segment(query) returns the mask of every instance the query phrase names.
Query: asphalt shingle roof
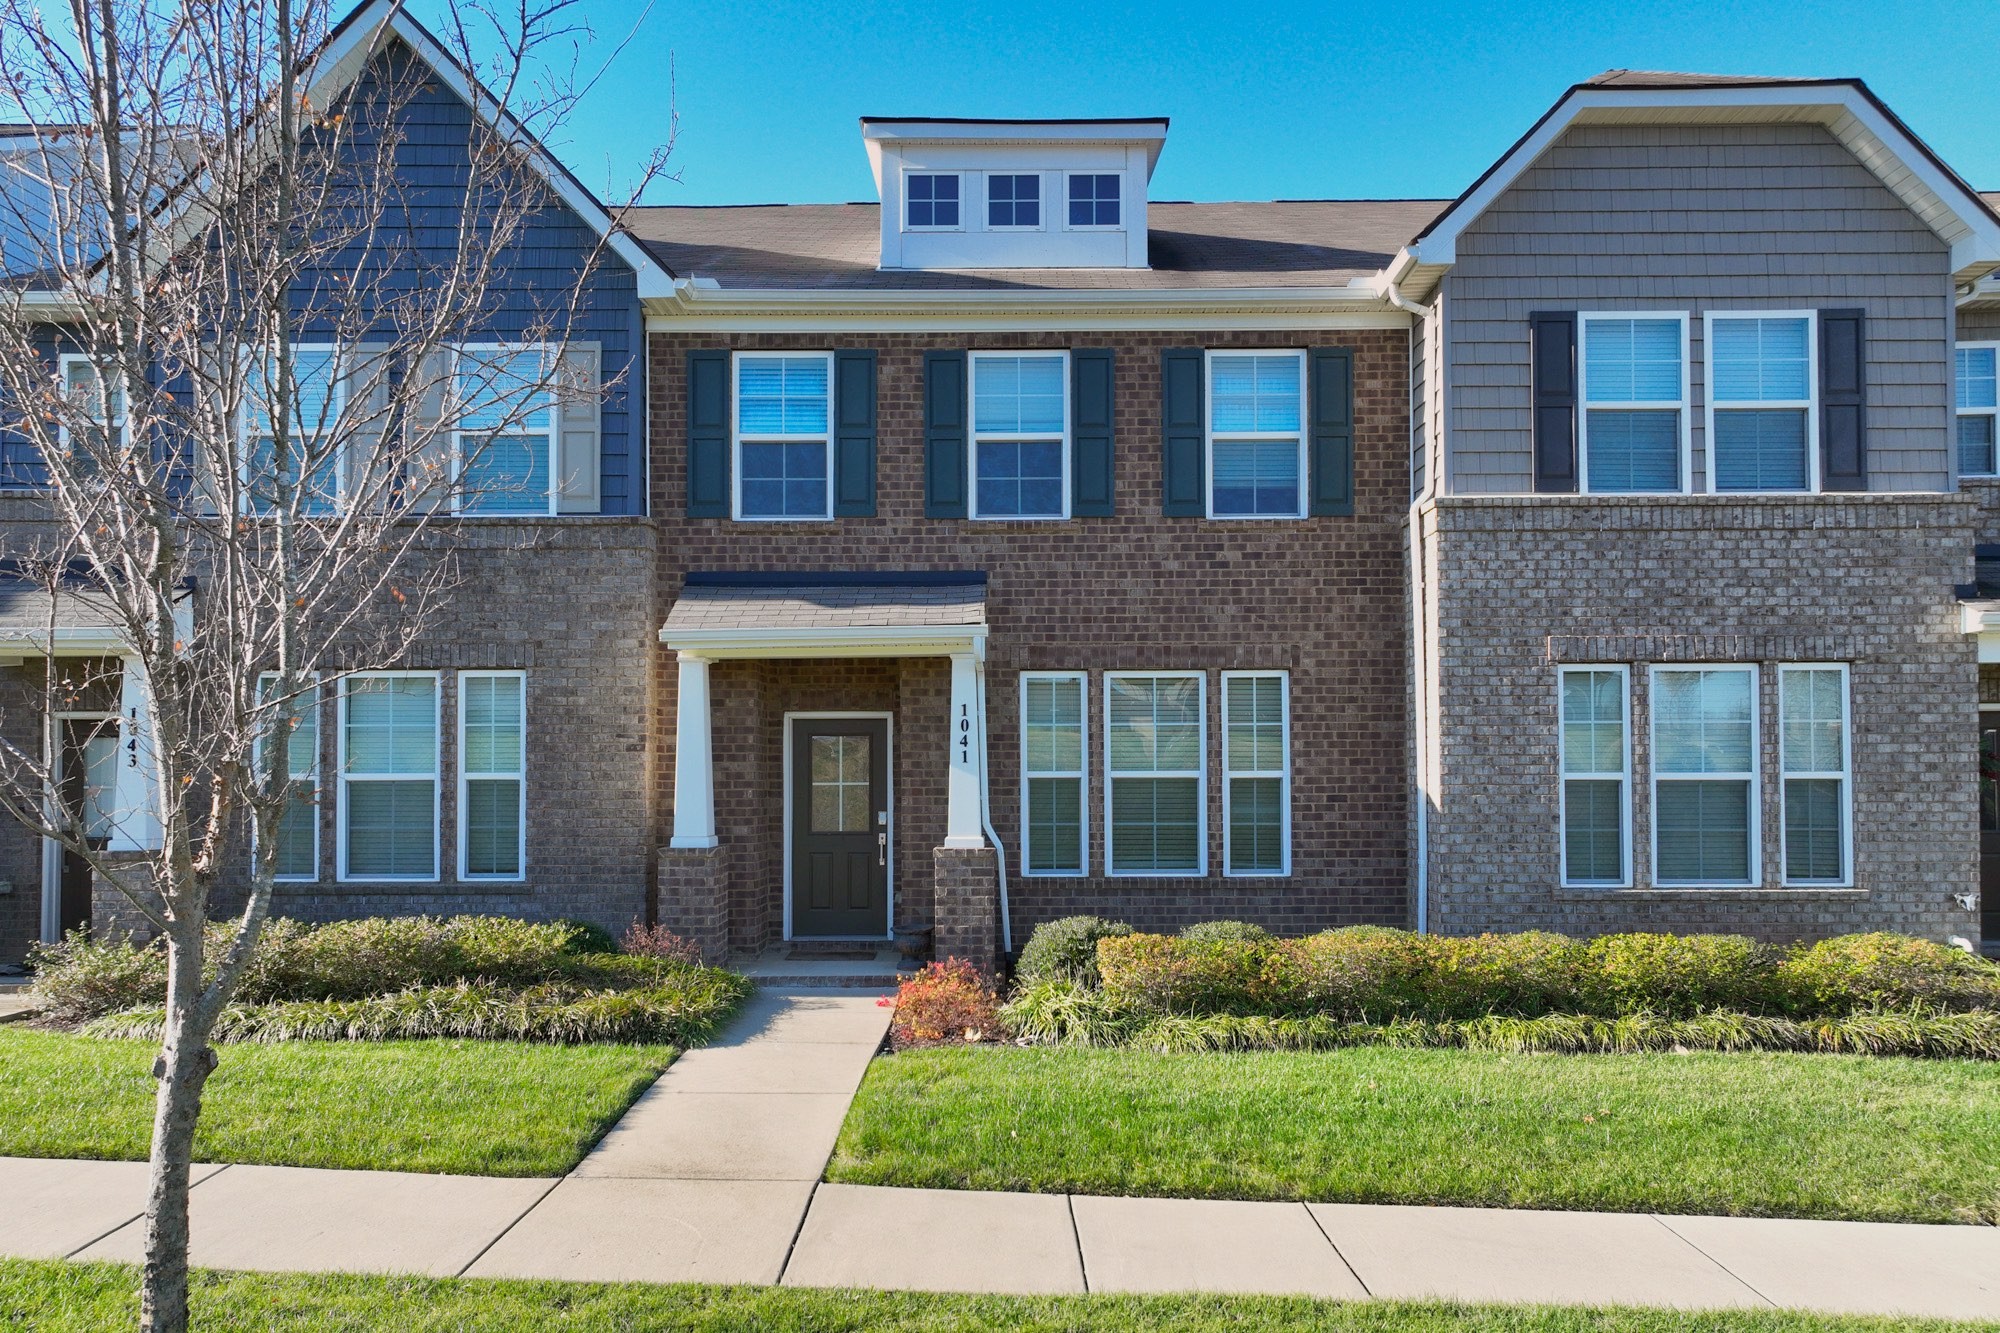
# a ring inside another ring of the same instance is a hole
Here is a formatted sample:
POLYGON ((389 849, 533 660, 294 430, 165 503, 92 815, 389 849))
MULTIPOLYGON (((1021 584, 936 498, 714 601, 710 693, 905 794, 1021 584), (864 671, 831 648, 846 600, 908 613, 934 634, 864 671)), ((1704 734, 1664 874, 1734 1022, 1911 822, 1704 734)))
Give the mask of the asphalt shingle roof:
POLYGON ((984 582, 946 583, 816 583, 802 576, 798 582, 767 586, 709 586, 690 582, 669 612, 665 627, 668 633, 704 630, 947 627, 986 624, 984 582))

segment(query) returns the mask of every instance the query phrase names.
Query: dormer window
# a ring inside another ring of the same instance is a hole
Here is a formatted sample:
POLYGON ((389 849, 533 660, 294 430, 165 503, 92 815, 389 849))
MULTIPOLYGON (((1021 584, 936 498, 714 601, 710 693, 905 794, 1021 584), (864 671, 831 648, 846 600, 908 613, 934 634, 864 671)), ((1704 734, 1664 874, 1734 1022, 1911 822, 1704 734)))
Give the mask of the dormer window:
POLYGON ((906 178, 907 209, 906 226, 913 230, 953 230, 960 227, 960 176, 954 173, 910 173, 906 178))
POLYGON ((1068 177, 1068 225, 1073 228, 1100 227, 1117 228, 1120 224, 1120 175, 1115 173, 1071 173, 1068 177))
POLYGON ((1039 228, 1041 224, 1040 202, 1041 180, 1039 174, 995 174, 987 176, 987 200, 988 226, 992 228, 1039 228))

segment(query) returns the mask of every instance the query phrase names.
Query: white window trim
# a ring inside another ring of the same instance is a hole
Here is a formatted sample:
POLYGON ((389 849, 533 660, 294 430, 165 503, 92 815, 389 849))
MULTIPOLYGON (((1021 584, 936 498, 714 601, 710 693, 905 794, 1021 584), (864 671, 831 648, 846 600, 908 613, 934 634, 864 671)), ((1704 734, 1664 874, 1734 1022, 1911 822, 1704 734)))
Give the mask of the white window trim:
POLYGON ((1020 866, 1023 877, 1044 878, 1075 878, 1088 875, 1090 867, 1089 811, 1090 799, 1088 740, 1090 734, 1088 673, 1081 671, 1031 671, 1019 674, 1017 695, 1020 739, 1020 866), (1071 682, 1078 687, 1080 710, 1080 750, 1078 767, 1074 771, 1032 770, 1028 762, 1027 687, 1032 681, 1071 682), (1029 783, 1030 778, 1067 778, 1074 777, 1079 783, 1079 867, 1073 870, 1033 870, 1030 856, 1029 783))
POLYGON ((1202 878, 1208 876, 1207 805, 1206 775, 1208 752, 1206 671, 1113 671, 1104 673, 1102 699, 1103 737, 1102 741, 1104 846, 1105 875, 1109 878, 1202 878), (1114 682, 1131 679, 1191 679, 1197 681, 1200 764, 1192 770, 1131 770, 1115 772, 1112 768, 1110 729, 1112 725, 1111 695, 1114 682), (1139 778, 1194 778, 1197 782, 1197 866, 1190 870, 1120 870, 1115 867, 1113 829, 1113 777, 1139 778))
MULTIPOLYGON (((242 513, 253 515, 257 512, 251 502, 249 487, 251 456, 251 369, 258 348, 244 344, 237 350, 243 367, 245 396, 235 423, 237 465, 241 482, 240 508, 242 513)), ((289 346, 294 359, 302 352, 328 352, 333 354, 332 381, 329 387, 328 422, 337 429, 346 408, 346 353, 339 344, 318 341, 308 342, 294 341, 289 346)), ((332 463, 334 484, 332 506, 327 511, 302 511, 316 516, 337 515, 346 507, 347 462, 345 444, 336 448, 332 463)))
POLYGON ((1787 779, 1814 779, 1837 780, 1841 785, 1840 813, 1841 821, 1841 873, 1837 879, 1795 878, 1790 874, 1786 849, 1780 845, 1781 882, 1787 887, 1816 888, 1852 888, 1854 881, 1854 844, 1851 680, 1848 663, 1787 662, 1778 667, 1779 691, 1779 771, 1780 831, 1786 830, 1785 792, 1787 779), (1840 678, 1842 705, 1842 769, 1837 772, 1815 770, 1795 772, 1786 769, 1784 762, 1784 703, 1788 676, 1798 671, 1837 671, 1840 678))
POLYGON ((960 169, 906 168, 902 171, 899 224, 902 231, 908 233, 948 233, 965 231, 969 203, 967 185, 968 178, 976 174, 960 169), (954 225, 917 225, 909 222, 910 203, 909 180, 916 176, 948 176, 958 179, 959 222, 954 225))
POLYGON ((337 702, 337 770, 338 776, 337 881, 343 883, 442 883, 441 830, 442 672, 434 671, 377 671, 353 673, 342 679, 337 702), (380 678, 421 678, 430 680, 433 687, 433 765, 429 777, 433 787, 432 841, 434 873, 428 876, 358 876, 348 873, 348 847, 349 787, 352 782, 419 780, 425 775, 415 773, 355 779, 348 774, 348 703, 352 681, 380 678))
POLYGON ((1820 427, 1820 379, 1818 323, 1816 310, 1745 310, 1704 311, 1704 369, 1705 491, 1709 494, 1754 496, 1767 495, 1815 494, 1821 492, 1820 427), (1809 397, 1804 400, 1764 400, 1724 404, 1720 411, 1803 409, 1806 421, 1806 487, 1803 491, 1751 490, 1718 490, 1717 483, 1715 419, 1718 408, 1714 390, 1715 381, 1714 324, 1739 319, 1801 319, 1806 322, 1809 397))
MULTIPOLYGON (((83 364, 90 366, 94 374, 102 374, 91 355, 78 352, 65 352, 58 356, 58 376, 65 395, 69 392, 69 370, 72 365, 83 364)), ((115 421, 102 423, 118 431, 120 448, 129 443, 129 407, 121 378, 115 391, 118 401, 126 405, 115 421)), ((58 419, 58 444, 66 450, 69 445, 69 427, 66 419, 58 419)))
POLYGON ((1762 836, 1761 712, 1758 668, 1754 664, 1700 662, 1657 664, 1648 667, 1649 765, 1651 771, 1653 884, 1663 888, 1758 888, 1764 883, 1762 836), (1749 682, 1750 716, 1750 764, 1748 772, 1660 773, 1657 731, 1660 721, 1658 677, 1665 673, 1727 670, 1747 675, 1749 682), (1659 788, 1664 782, 1741 781, 1747 783, 1747 879, 1686 881, 1664 879, 1659 875, 1660 851, 1659 788))
POLYGON ((1271 879, 1289 877, 1292 872, 1292 821, 1290 769, 1291 738, 1289 672, 1282 670, 1226 670, 1221 673, 1222 693, 1220 721, 1222 729, 1221 764, 1222 768, 1223 873, 1226 878, 1250 878, 1271 879), (1233 770, 1230 765, 1228 697, 1231 681, 1274 679, 1280 684, 1282 762, 1278 769, 1233 770), (1281 792, 1281 860, 1279 869, 1231 870, 1232 789, 1235 778, 1278 779, 1281 792))
POLYGON ((968 513, 971 519, 992 522, 1050 522, 1070 520, 1072 503, 1073 435, 1070 356, 1067 350, 1046 349, 994 350, 968 352, 967 415, 967 473, 968 513), (1048 440, 1048 432, 1019 432, 981 431, 977 429, 977 371, 982 360, 1025 356, 1053 356, 1061 360, 1063 421, 1060 437, 1062 462, 1061 507, 1058 514, 1018 515, 988 515, 978 511, 978 455, 981 442, 999 443, 1048 440))
POLYGON ((1614 890, 1632 888, 1634 881, 1632 747, 1633 723, 1630 666, 1623 664, 1577 664, 1563 664, 1557 672, 1557 787, 1559 882, 1565 888, 1614 890), (1616 774, 1600 771, 1571 773, 1566 766, 1566 715, 1564 711, 1564 686, 1568 675, 1602 672, 1617 673, 1622 709, 1621 767, 1616 774), (1621 875, 1616 881, 1572 879, 1567 860, 1567 805, 1565 787, 1569 780, 1603 781, 1616 776, 1621 785, 1620 809, 1621 875))
POLYGON ((1578 482, 1580 493, 1617 495, 1684 494, 1692 490, 1692 466, 1690 392, 1690 316, 1686 311, 1607 311, 1580 311, 1577 316, 1578 358, 1578 482), (1592 320, 1677 320, 1680 332, 1680 397, 1672 401, 1591 401, 1588 389, 1588 331, 1592 320), (1591 491, 1589 484, 1589 419, 1592 409, 1617 412, 1675 410, 1678 416, 1678 488, 1673 491, 1591 491))
MULTIPOLYGON (((276 883, 319 883, 322 854, 320 808, 321 785, 320 779, 324 737, 321 733, 323 719, 320 710, 322 700, 319 674, 314 672, 307 697, 314 722, 315 734, 311 769, 303 779, 294 777, 292 781, 310 781, 314 795, 312 810, 313 873, 305 876, 277 874, 273 877, 276 883)), ((252 762, 261 768, 263 747, 271 742, 261 738, 256 744, 252 762)), ((276 673, 266 672, 259 675, 257 688, 261 697, 267 683, 276 678, 276 673)), ((257 852, 256 830, 253 820, 250 840, 253 863, 257 852)))
POLYGON ((549 489, 545 514, 555 516, 558 512, 561 435, 561 403, 557 385, 561 344, 538 342, 534 343, 464 343, 452 345, 449 392, 455 421, 451 434, 451 503, 454 516, 469 519, 517 519, 536 516, 530 511, 495 512, 467 508, 460 481, 465 454, 464 440, 467 435, 544 435, 547 441, 549 489), (459 397, 459 355, 464 354, 506 354, 539 351, 546 357, 549 382, 545 390, 549 398, 547 428, 536 429, 517 424, 496 430, 462 431, 463 413, 459 397))
POLYGON ((1205 515, 1210 521, 1229 522, 1295 521, 1306 517, 1308 512, 1310 402, 1307 353, 1301 348, 1225 347, 1204 350, 1203 416, 1205 493, 1204 497, 1205 515), (1214 404, 1212 363, 1217 356, 1240 356, 1244 355, 1265 356, 1290 355, 1298 360, 1300 425, 1296 432, 1228 431, 1222 437, 1229 440, 1291 440, 1297 443, 1296 485, 1299 504, 1295 512, 1284 514, 1216 514, 1214 500, 1216 486, 1213 451, 1217 435, 1213 428, 1214 404))
POLYGON ((526 765, 528 749, 527 683, 525 670, 462 670, 458 672, 457 745, 457 861, 458 879, 469 882, 521 882, 527 880, 527 778, 526 765), (466 762, 466 727, 469 713, 465 703, 467 682, 479 679, 507 679, 519 682, 521 712, 520 767, 510 772, 471 773, 466 762), (483 780, 514 781, 518 784, 517 853, 518 871, 508 874, 474 873, 468 870, 470 826, 468 796, 470 783, 483 780))
POLYGON ((997 233, 1036 233, 1048 230, 1049 201, 1047 197, 1047 172, 1033 169, 995 170, 978 173, 980 188, 979 210, 980 230, 997 233), (990 212, 991 194, 990 182, 994 176, 1028 177, 1037 181, 1037 198, 1039 223, 1034 224, 992 224, 990 212))
POLYGON ((804 523, 832 521, 834 501, 834 435, 837 388, 833 353, 813 351, 751 351, 732 353, 730 365, 731 441, 731 513, 734 521, 750 523, 804 523), (770 359, 785 360, 816 358, 825 360, 827 372, 827 430, 819 435, 780 435, 743 432, 741 428, 740 394, 740 366, 746 360, 770 359), (825 444, 826 472, 826 508, 816 515, 745 515, 742 502, 742 448, 745 443, 812 443, 817 441, 825 444))
POLYGON ((1127 173, 1123 168, 1066 170, 1062 174, 1061 205, 1063 230, 1077 232, 1119 232, 1127 230, 1126 221, 1131 206, 1128 198, 1127 173), (1115 224, 1072 224, 1069 217, 1070 181, 1077 176, 1099 176, 1114 175, 1118 181, 1119 222, 1115 224))
POLYGON ((1972 416, 1984 416, 1993 420, 1995 470, 1984 472, 1958 472, 1961 477, 1982 478, 2000 477, 2000 407, 1956 408, 1956 352, 1963 350, 1989 350, 1995 355, 1996 372, 2000 372, 2000 341, 1986 340, 1972 340, 1955 342, 1953 359, 1954 381, 1954 405, 1953 464, 1956 469, 1960 458, 1956 430, 1957 418, 1972 416))

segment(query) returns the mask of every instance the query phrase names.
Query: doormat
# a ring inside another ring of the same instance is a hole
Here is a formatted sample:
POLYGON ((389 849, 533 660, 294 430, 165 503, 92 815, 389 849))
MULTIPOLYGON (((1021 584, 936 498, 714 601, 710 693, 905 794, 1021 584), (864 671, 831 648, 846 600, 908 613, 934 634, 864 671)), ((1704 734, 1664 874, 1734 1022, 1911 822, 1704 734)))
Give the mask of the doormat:
POLYGON ((806 947, 794 946, 787 955, 787 961, 873 961, 878 955, 878 950, 871 947, 840 948, 806 947))

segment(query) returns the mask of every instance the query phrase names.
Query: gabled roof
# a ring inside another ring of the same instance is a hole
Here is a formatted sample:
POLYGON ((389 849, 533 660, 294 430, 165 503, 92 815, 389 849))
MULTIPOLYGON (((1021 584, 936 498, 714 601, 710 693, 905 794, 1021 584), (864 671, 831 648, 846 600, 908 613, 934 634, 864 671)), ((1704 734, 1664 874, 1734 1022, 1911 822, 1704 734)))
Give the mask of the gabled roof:
POLYGON ((885 270, 878 267, 879 205, 873 203, 710 207, 651 207, 632 210, 627 221, 649 251, 672 272, 712 282, 724 290, 805 291, 1149 290, 1341 287, 1381 271, 1407 236, 1444 206, 1441 200, 1320 200, 1216 203, 1153 202, 1148 209, 1150 268, 1095 269, 885 270))
POLYGON ((450 55, 436 37, 409 13, 402 0, 365 0, 332 28, 314 61, 307 82, 315 101, 327 100, 358 78, 389 35, 401 39, 463 102, 525 152, 526 159, 565 203, 606 240, 610 248, 637 273, 640 298, 663 296, 671 290, 673 278, 616 220, 607 207, 482 85, 450 55))
POLYGON ((2000 215, 1921 140, 1860 79, 1765 78, 1614 69, 1570 88, 1512 147, 1410 242, 1390 267, 1389 278, 1410 295, 1423 299, 1455 260, 1457 238, 1571 126, 1580 123, 1657 124, 1690 123, 1816 123, 1824 126, 1951 247, 1953 272, 1967 282, 2000 266, 2000 215))

